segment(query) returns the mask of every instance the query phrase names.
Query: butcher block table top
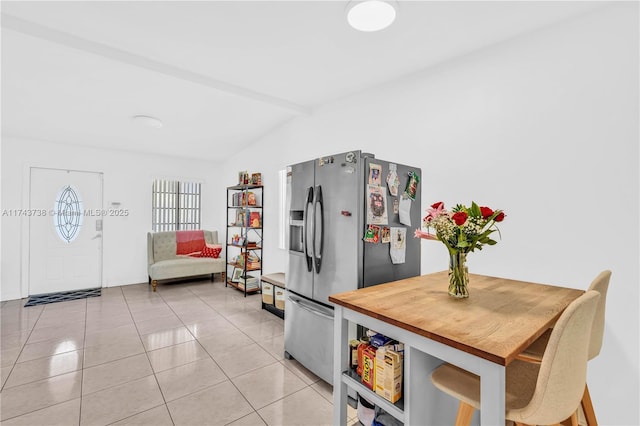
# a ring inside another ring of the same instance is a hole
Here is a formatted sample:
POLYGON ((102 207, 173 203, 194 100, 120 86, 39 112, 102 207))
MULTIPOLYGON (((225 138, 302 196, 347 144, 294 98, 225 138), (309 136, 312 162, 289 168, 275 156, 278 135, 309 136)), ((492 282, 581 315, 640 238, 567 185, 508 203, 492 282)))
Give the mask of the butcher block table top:
POLYGON ((448 272, 444 271, 332 295, 328 299, 335 304, 394 325, 398 327, 504 366, 508 364, 548 328, 553 325, 567 306, 585 292, 581 290, 473 274, 469 274, 469 298, 457 299, 448 295, 448 272))

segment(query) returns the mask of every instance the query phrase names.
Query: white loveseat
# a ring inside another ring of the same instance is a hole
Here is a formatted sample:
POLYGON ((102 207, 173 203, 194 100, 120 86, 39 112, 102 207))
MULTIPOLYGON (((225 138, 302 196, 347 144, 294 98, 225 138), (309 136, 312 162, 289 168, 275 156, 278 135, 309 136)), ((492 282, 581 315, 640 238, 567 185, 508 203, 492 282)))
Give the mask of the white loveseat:
MULTIPOLYGON (((210 274, 213 282, 215 273, 220 273, 224 282, 226 269, 224 258, 199 257, 194 257, 176 254, 177 243, 175 231, 168 231, 164 232, 149 232, 147 235, 148 257, 148 270, 149 282, 155 292, 158 280, 181 278, 210 274)), ((207 231, 203 231, 206 244, 218 244, 218 235, 217 231, 207 231)))

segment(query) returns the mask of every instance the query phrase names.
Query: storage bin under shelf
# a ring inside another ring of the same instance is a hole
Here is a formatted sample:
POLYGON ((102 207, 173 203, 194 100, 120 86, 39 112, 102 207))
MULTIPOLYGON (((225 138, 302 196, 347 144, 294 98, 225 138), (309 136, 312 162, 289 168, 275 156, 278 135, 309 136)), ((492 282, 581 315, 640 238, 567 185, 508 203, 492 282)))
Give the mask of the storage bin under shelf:
POLYGON ((272 274, 261 275, 262 301, 262 308, 276 315, 281 318, 284 318, 284 303, 285 281, 285 277, 284 273, 276 273, 272 274), (265 287, 267 290, 265 293, 265 287))

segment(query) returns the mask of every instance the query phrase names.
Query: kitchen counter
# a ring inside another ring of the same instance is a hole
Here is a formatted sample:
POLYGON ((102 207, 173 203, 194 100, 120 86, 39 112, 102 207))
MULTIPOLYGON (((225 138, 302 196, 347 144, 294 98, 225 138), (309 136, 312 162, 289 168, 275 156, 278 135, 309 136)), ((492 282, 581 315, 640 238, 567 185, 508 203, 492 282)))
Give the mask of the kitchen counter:
POLYGON ((329 300, 336 305, 334 328, 335 369, 334 374, 334 407, 336 424, 344 424, 346 413, 346 386, 354 387, 382 404, 383 408, 407 424, 418 424, 446 422, 437 411, 444 411, 438 405, 430 403, 428 395, 437 396, 427 375, 444 360, 481 376, 482 408, 481 424, 504 424, 504 383, 505 367, 525 348, 554 323, 568 305, 584 291, 549 285, 471 274, 469 287, 470 297, 466 299, 456 299, 448 295, 448 275, 446 271, 332 295, 329 300), (355 380, 342 372, 347 371, 347 324, 350 320, 405 343, 405 363, 404 400, 400 405, 387 403, 381 398, 359 389, 355 380))

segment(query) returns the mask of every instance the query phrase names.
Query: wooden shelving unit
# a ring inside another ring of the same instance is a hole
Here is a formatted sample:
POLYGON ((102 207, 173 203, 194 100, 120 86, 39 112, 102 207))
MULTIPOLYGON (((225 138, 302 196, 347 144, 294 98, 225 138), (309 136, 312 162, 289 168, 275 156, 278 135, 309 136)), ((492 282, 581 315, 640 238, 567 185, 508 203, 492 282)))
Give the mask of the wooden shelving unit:
POLYGON ((262 249, 263 209, 264 189, 262 185, 248 185, 227 186, 227 216, 225 261, 227 270, 226 286, 231 286, 244 292, 244 296, 261 291, 260 278, 262 274, 262 264, 263 260, 262 249))

